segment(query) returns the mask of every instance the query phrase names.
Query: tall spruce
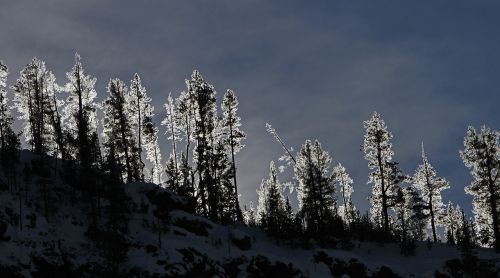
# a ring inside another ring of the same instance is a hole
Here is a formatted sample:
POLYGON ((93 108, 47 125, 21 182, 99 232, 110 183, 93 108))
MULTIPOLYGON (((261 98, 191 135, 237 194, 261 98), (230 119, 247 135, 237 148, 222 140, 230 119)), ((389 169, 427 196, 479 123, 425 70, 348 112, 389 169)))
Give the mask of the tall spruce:
POLYGON ((177 143, 180 139, 179 116, 177 116, 177 112, 174 101, 170 93, 167 99, 167 103, 165 104, 166 116, 161 124, 166 126, 166 134, 168 135, 167 139, 171 141, 172 149, 172 153, 171 157, 168 162, 172 164, 171 170, 169 170, 171 181, 172 188, 179 188, 180 178, 179 174, 180 170, 179 163, 177 155, 177 143))
POLYGON ((144 172, 145 164, 142 159, 142 154, 144 146, 143 142, 144 132, 145 131, 144 126, 145 123, 144 120, 148 115, 148 111, 147 107, 150 106, 151 99, 146 93, 146 88, 142 84, 139 74, 135 73, 131 83, 128 98, 129 107, 131 119, 130 118, 130 123, 133 128, 134 138, 137 144, 136 148, 134 148, 134 153, 139 161, 139 166, 138 168, 140 180, 144 181, 144 172))
POLYGON ((333 171, 335 178, 336 183, 342 199, 342 205, 339 206, 339 214, 348 225, 355 219, 355 211, 356 209, 352 201, 353 186, 352 185, 353 181, 342 164, 339 163, 338 165, 334 167, 333 171))
POLYGON ((83 184, 93 182, 87 179, 93 176, 93 171, 99 167, 100 159, 100 151, 97 132, 97 122, 96 113, 97 105, 95 101, 97 94, 95 88, 96 78, 86 75, 82 64, 80 55, 75 54, 75 63, 72 69, 66 75, 68 81, 64 88, 69 95, 66 100, 64 109, 63 110, 66 133, 69 138, 69 144, 74 153, 70 156, 74 157, 80 167, 81 180, 83 184))
POLYGON ((439 221, 444 212, 444 205, 442 201, 441 191, 449 188, 449 183, 444 178, 438 177, 436 172, 432 165, 429 162, 424 150, 423 143, 422 146, 422 164, 419 165, 412 179, 414 185, 420 192, 425 205, 424 208, 425 212, 428 216, 429 225, 431 229, 433 241, 437 243, 437 231, 436 227, 439 223, 439 221))
POLYGON ((335 214, 336 209, 335 186, 335 177, 332 173, 328 174, 331 161, 330 155, 322 149, 321 145, 317 140, 313 142, 307 139, 296 157, 296 162, 294 165, 295 178, 299 181, 298 193, 299 203, 299 215, 303 218, 306 229, 310 234, 320 236, 324 235, 328 222, 332 219, 335 214))
POLYGON ((235 208, 238 222, 243 220, 242 212, 239 203, 238 198, 238 190, 236 172, 237 168, 236 167, 235 154, 239 152, 244 146, 240 143, 246 136, 244 132, 240 130, 241 124, 241 119, 237 114, 238 106, 238 102, 237 98, 235 94, 232 90, 227 90, 223 100, 222 106, 223 118, 223 124, 227 134, 225 139, 225 143, 230 146, 231 160, 231 166, 233 174, 234 197, 233 197, 236 201, 235 208))
MULTIPOLYGON (((9 187, 12 188, 16 183, 17 167, 20 157, 19 150, 20 152, 20 144, 19 135, 15 133, 12 126, 13 124, 13 118, 10 113, 10 108, 8 104, 7 89, 8 68, 0 60, 0 162, 9 187)), ((18 193, 20 192, 20 188, 18 188, 18 193)))
POLYGON ((284 225, 284 221, 286 218, 286 204, 282 192, 282 186, 278 180, 276 168, 274 162, 272 161, 269 168, 270 171, 268 179, 262 182, 259 190, 258 191, 259 201, 257 209, 259 219, 261 227, 271 235, 276 236, 282 235, 284 225))
POLYGON ((136 181, 140 179, 139 170, 139 163, 136 150, 136 145, 133 134, 132 127, 130 122, 132 113, 129 99, 127 96, 127 87, 120 79, 111 79, 108 85, 108 90, 109 96, 104 102, 104 125, 105 145, 109 154, 112 145, 117 158, 118 163, 120 169, 124 169, 124 179, 128 182, 136 181))
POLYGON ((479 134, 473 127, 469 126, 464 142, 464 148, 460 153, 464 163, 470 170, 473 180, 471 184, 465 188, 466 192, 473 196, 473 211, 475 216, 476 224, 480 227, 479 230, 491 231, 493 238, 492 242, 496 252, 500 252, 500 228, 499 224, 500 180, 500 156, 499 133, 483 126, 479 134))
POLYGON ((209 216, 213 219, 217 219, 217 195, 213 167, 214 142, 213 142, 217 119, 216 110, 216 100, 214 87, 204 80, 200 73, 195 70, 191 76, 191 80, 186 80, 190 101, 194 110, 194 130, 193 132, 196 143, 195 151, 196 165, 196 171, 198 175, 197 195, 199 202, 199 211, 205 215, 209 216))
POLYGON ((10 112, 10 108, 8 104, 7 91, 7 78, 9 73, 8 68, 1 60, 0 62, 0 149, 4 149, 6 145, 8 129, 10 129, 13 121, 13 119, 10 112))
POLYGON ((463 220, 462 218, 461 209, 459 205, 454 205, 453 203, 449 202, 447 206, 446 213, 444 219, 444 223, 447 242, 450 245, 455 245, 461 236, 463 220))
POLYGON ((154 109, 151 105, 147 105, 145 108, 146 113, 142 123, 143 141, 144 148, 146 152, 146 157, 151 165, 150 178, 152 182, 157 184, 161 184, 163 180, 162 176, 164 170, 162 164, 162 158, 160 149, 158 141, 158 127, 154 124, 153 119, 153 109, 154 109))
POLYGON ((57 135, 54 129, 53 114, 54 109, 53 104, 53 98, 56 90, 55 85, 55 78, 53 74, 46 69, 45 63, 35 57, 31 61, 21 72, 20 76, 13 87, 15 92, 14 101, 15 107, 20 114, 20 119, 23 120, 23 133, 26 140, 36 154, 44 154, 55 149, 55 143, 54 136, 57 135))
POLYGON ((388 131, 384 121, 377 112, 374 112, 370 120, 364 122, 364 126, 366 131, 364 137, 364 143, 362 147, 370 170, 373 170, 370 174, 368 183, 372 183, 372 195, 370 196, 371 208, 371 216, 373 221, 382 228, 387 235, 390 231, 389 218, 389 209, 394 207, 399 187, 399 185, 404 179, 398 164, 392 161, 393 153, 391 139, 393 138, 392 134, 388 131))
MULTIPOLYGON (((185 143, 185 157, 187 162, 190 163, 190 151, 191 143, 195 141, 194 137, 194 133, 196 105, 191 93, 183 91, 180 95, 176 100, 176 114, 178 123, 177 128, 183 135, 185 143)), ((167 112, 171 109, 167 109, 167 112)))

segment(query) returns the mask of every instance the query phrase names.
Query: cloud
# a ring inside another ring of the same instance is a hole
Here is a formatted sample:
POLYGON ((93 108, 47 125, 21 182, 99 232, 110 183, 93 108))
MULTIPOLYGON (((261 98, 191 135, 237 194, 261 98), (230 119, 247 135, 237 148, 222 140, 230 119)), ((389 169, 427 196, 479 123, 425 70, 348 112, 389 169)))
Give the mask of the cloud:
MULTIPOLYGON (((239 177, 243 202, 256 199, 255 190, 267 174, 269 161, 279 158, 282 150, 265 131, 264 122, 271 122, 290 145, 298 149, 305 139, 318 138, 334 157, 334 161, 343 163, 355 180, 355 201, 358 208, 368 209, 366 198, 371 189, 366 183, 368 171, 363 155, 359 150, 363 139, 363 121, 369 118, 373 110, 381 112, 394 136, 395 159, 399 161, 406 172, 412 173, 418 164, 420 143, 424 140, 428 154, 439 172, 453 183, 444 198, 468 203, 462 188, 470 179, 458 156, 467 124, 478 125, 485 122, 495 128, 500 128, 493 119, 498 118, 498 73, 500 69, 500 43, 494 27, 500 23, 494 8, 484 3, 469 7, 436 4, 432 9, 426 5, 415 4, 407 5, 383 1, 377 4, 284 2, 226 1, 150 1, 139 4, 133 1, 12 1, 2 4, 0 11, 0 56, 11 68, 11 83, 17 77, 17 73, 34 55, 44 59, 62 83, 65 72, 71 68, 75 51, 82 55, 87 72, 97 77, 100 99, 105 96, 105 87, 110 77, 118 77, 128 82, 136 71, 140 74, 156 106, 157 122, 161 120, 163 104, 170 91, 175 95, 184 89, 184 81, 196 67, 215 86, 220 98, 227 87, 234 89, 240 100, 240 111, 247 134, 246 147, 238 156, 239 177)), ((162 137, 163 153, 169 152, 170 144, 162 137)))

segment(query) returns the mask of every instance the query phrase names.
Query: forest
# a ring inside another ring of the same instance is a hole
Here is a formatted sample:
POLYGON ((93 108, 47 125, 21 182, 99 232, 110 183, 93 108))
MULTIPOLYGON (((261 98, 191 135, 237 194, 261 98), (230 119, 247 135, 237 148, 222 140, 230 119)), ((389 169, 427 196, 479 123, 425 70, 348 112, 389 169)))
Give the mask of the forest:
MULTIPOLYGON (((468 218, 459 204, 443 201, 441 194, 450 184, 431 164, 422 144, 421 163, 413 173, 404 173, 395 159, 391 141, 394 137, 379 113, 375 112, 364 123, 365 132, 362 149, 370 173, 367 179, 372 189, 369 212, 359 212, 351 197, 355 189, 347 169, 340 163, 333 165, 331 156, 318 140, 306 140, 298 152, 294 153, 271 125, 267 125, 268 131, 285 153, 285 161, 293 171, 293 180, 284 182, 278 179, 279 167, 270 161, 269 174, 260 185, 244 185, 258 187, 258 204, 240 204, 238 190, 238 172, 246 170, 238 168, 238 154, 244 147, 245 134, 238 111, 238 101, 235 91, 229 89, 218 100, 215 89, 196 69, 186 81, 186 89, 177 96, 169 95, 164 106, 166 116, 157 127, 154 107, 140 76, 136 73, 128 83, 116 78, 110 79, 101 103, 97 101, 96 79, 85 71, 80 56, 76 53, 74 66, 67 72, 63 81, 58 81, 42 60, 34 57, 18 75, 13 77, 6 65, 0 62, 0 160, 4 178, 1 183, 19 199, 19 226, 23 229, 22 206, 32 201, 33 185, 42 191, 41 210, 48 220, 54 212, 54 198, 58 195, 56 184, 64 184, 71 188, 70 200, 85 205, 89 236, 118 235, 127 231, 127 204, 122 185, 134 182, 149 182, 168 189, 187 201, 185 211, 205 217, 216 223, 244 225, 260 229, 276 240, 292 245, 304 245, 313 241, 322 246, 328 246, 338 238, 399 244, 402 255, 412 255, 418 242, 442 242, 466 251, 479 247, 489 247, 500 253, 500 133, 485 126, 478 129, 471 126, 464 133, 464 144, 459 153, 473 180, 463 193, 473 195, 473 217, 468 218), (285 185, 293 182, 297 191, 298 207, 293 207, 285 185), (37 157, 28 163, 20 160, 23 146, 37 157), (160 146, 169 146, 169 153, 162 155, 160 146)), ((167 211, 155 210, 154 215, 160 219, 167 211)))

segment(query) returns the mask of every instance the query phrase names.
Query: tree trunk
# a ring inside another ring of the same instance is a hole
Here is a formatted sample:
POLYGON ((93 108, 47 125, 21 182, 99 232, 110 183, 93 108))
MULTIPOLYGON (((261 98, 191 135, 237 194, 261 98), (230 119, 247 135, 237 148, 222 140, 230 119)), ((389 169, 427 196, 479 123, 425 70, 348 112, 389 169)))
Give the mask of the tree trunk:
POLYGON ((377 157, 379 168, 381 180, 382 201, 382 206, 383 222, 383 228, 385 233, 388 234, 389 232, 389 223, 388 210, 388 206, 386 197, 385 178, 384 170, 382 160, 382 156, 380 146, 378 146, 377 149, 377 157))

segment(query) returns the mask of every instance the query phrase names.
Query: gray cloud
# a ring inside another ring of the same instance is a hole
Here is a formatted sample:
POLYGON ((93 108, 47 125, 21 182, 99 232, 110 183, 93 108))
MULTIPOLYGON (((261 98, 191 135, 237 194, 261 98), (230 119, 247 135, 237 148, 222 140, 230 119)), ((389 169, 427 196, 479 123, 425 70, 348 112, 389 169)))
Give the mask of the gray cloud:
MULTIPOLYGON (((355 202, 363 210, 369 207, 365 199, 371 190, 366 184, 368 169, 359 148, 363 138, 362 122, 369 118, 373 110, 381 112, 394 136, 395 158, 409 174, 414 172, 420 156, 420 142, 425 141, 427 151, 439 172, 452 182, 452 187, 445 195, 445 199, 463 202, 470 208, 462 188, 471 180, 458 155, 467 124, 485 124, 498 129, 497 89, 500 69, 500 38, 495 27, 500 23, 496 13, 498 5, 478 1, 473 7, 454 1, 452 5, 443 1, 430 6, 389 1, 359 5, 355 3, 305 2, 209 1, 149 1, 138 4, 134 1, 52 1, 10 1, 0 4, 0 56, 11 68, 11 83, 24 65, 34 56, 44 59, 60 80, 71 66, 74 52, 82 54, 87 71, 98 77, 99 95, 103 98, 107 81, 115 76, 128 81, 134 72, 140 73, 155 103, 159 122, 163 109, 162 105, 169 92, 176 94, 184 89, 184 81, 195 67, 215 86, 220 97, 227 88, 233 88, 239 96, 244 127, 248 134, 247 147, 238 156, 239 176, 243 201, 256 200, 255 190, 267 173, 269 160, 277 160, 281 153, 280 148, 265 131, 264 122, 271 122, 290 145, 298 149, 306 138, 318 138, 334 157, 335 162, 343 162, 355 179, 355 202)), ((163 141, 163 153, 169 152, 169 143, 163 141)), ((282 179, 289 179, 291 175, 285 174, 282 179)))

